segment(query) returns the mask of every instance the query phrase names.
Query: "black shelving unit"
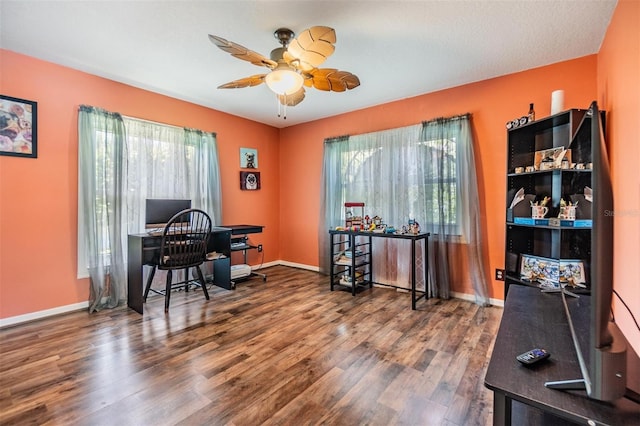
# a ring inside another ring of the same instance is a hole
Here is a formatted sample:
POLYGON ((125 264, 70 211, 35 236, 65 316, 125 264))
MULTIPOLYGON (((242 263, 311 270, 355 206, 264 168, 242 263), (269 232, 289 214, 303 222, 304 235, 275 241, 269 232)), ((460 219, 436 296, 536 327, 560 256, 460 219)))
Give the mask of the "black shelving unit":
POLYGON ((347 231, 330 231, 330 253, 331 265, 330 278, 331 292, 336 288, 347 289, 355 296, 357 292, 365 288, 371 288, 373 283, 372 280, 371 252, 372 236, 355 233, 347 231))
MULTIPOLYGON (((247 250, 258 250, 258 252, 262 252, 262 245, 255 245, 250 243, 249 234, 261 233, 264 227, 261 225, 249 225, 244 224, 240 225, 226 225, 223 227, 230 229, 230 252, 242 252, 243 264, 247 264, 247 250)), ((253 277, 260 277, 264 281, 268 280, 266 274, 256 272, 252 270, 248 275, 241 277, 234 277, 231 282, 234 289, 235 287, 235 283, 253 277)))
MULTIPOLYGON (((505 259, 505 297, 511 284, 538 286, 537 282, 528 280, 521 276, 522 255, 529 255, 555 260, 569 259, 582 261, 585 268, 586 288, 575 291, 589 292, 588 280, 591 255, 591 227, 589 223, 591 208, 584 195, 585 187, 592 188, 592 171, 596 164, 591 164, 591 111, 587 109, 571 109, 508 131, 507 136, 507 199, 505 259), (526 170, 535 164, 535 152, 554 148, 571 149, 571 163, 584 165, 584 169, 558 167, 546 170, 526 170), (539 202, 549 196, 547 220, 533 223, 518 223, 531 219, 531 200, 539 202), (557 217, 560 210, 561 199, 578 203, 575 221, 559 221, 557 217), (530 198, 509 209, 516 193, 521 187, 530 198)), ((602 117, 604 124, 604 111, 602 117)))

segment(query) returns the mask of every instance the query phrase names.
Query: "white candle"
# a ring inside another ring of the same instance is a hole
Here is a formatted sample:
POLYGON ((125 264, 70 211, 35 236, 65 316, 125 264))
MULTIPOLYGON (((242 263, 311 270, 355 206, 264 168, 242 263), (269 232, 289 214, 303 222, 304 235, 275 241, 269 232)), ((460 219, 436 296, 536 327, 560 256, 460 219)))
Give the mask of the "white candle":
POLYGON ((552 92, 551 101, 551 115, 553 115, 563 111, 564 107, 564 91, 562 90, 556 90, 552 92))

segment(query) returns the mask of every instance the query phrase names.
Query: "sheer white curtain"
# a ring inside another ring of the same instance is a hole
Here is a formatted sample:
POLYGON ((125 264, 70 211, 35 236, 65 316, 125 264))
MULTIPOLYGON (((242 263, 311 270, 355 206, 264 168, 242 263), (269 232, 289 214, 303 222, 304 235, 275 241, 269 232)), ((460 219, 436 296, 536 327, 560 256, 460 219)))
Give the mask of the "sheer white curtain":
MULTIPOLYGON (((420 206, 415 200, 418 177, 417 158, 420 148, 418 144, 422 125, 411 126, 378 132, 325 140, 324 148, 323 181, 321 223, 319 235, 321 247, 320 248, 321 270, 327 273, 329 265, 328 230, 344 223, 345 217, 344 202, 365 202, 365 214, 372 217, 376 215, 381 217, 384 223, 400 228, 414 218, 420 222, 421 217, 420 206)), ((410 289, 411 264, 408 258, 410 251, 410 241, 405 240, 377 238, 373 244, 373 272, 376 282, 410 289)), ((417 288, 424 288, 423 272, 418 269, 416 278, 417 288)), ((422 249, 417 249, 417 266, 422 265, 422 249)))
POLYGON ((88 269, 91 283, 90 312, 124 303, 127 297, 126 274, 127 254, 126 247, 127 235, 144 231, 145 199, 150 198, 180 198, 192 200, 192 207, 205 210, 210 216, 214 225, 221 222, 221 194, 219 168, 215 134, 126 117, 89 106, 81 106, 79 112, 79 190, 78 267, 80 276, 83 269, 88 269))
POLYGON ((211 216, 213 226, 220 225, 221 217, 221 193, 216 141, 214 134, 155 123, 128 117, 122 117, 127 131, 128 158, 127 187, 127 204, 128 228, 130 233, 143 232, 145 223, 145 200, 149 198, 171 198, 192 200, 192 207, 202 209, 211 216))
MULTIPOLYGON (((462 269, 468 272, 479 304, 488 304, 486 283, 482 264, 477 188, 469 115, 431 121, 416 125, 359 135, 327 139, 324 148, 319 239, 320 270, 327 273, 329 268, 329 247, 328 230, 345 222, 344 202, 365 202, 365 214, 380 216, 385 224, 400 228, 412 219, 419 223, 423 231, 430 232, 429 251, 428 291, 431 297, 450 298, 451 270, 462 269)), ((376 238, 373 247, 374 278, 376 282, 404 288, 410 288, 411 266, 408 260, 411 241, 376 238)), ((422 271, 417 271, 417 288, 425 289, 422 271)), ((420 245, 416 253, 418 267, 422 265, 423 252, 420 245)))
POLYGON ((79 110, 78 123, 79 155, 78 168, 78 270, 84 274, 88 272, 90 279, 89 312, 93 312, 103 308, 113 308, 126 301, 127 292, 126 279, 126 206, 120 201, 124 198, 127 161, 124 123, 120 114, 110 112, 87 106, 81 106, 79 110))
POLYGON ((477 178, 474 156, 474 144, 471 131, 470 114, 453 117, 437 119, 423 122, 420 140, 424 153, 420 156, 423 184, 426 191, 423 209, 425 220, 424 229, 432 234, 429 240, 429 271, 430 293, 441 298, 449 298, 453 272, 465 271, 474 293, 477 305, 489 305, 489 299, 483 264, 483 255, 481 247, 481 230, 477 178))

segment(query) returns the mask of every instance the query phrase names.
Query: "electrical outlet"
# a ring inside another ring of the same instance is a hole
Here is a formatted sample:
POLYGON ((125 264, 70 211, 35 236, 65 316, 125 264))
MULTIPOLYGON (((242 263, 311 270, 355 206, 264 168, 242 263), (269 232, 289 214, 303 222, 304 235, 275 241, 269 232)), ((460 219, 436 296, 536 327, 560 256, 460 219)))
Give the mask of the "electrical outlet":
POLYGON ((496 269, 495 272, 495 279, 500 281, 504 281, 504 270, 502 269, 496 269))
POLYGON ((263 248, 262 244, 259 244, 257 247, 257 251, 260 252, 262 252, 263 248))

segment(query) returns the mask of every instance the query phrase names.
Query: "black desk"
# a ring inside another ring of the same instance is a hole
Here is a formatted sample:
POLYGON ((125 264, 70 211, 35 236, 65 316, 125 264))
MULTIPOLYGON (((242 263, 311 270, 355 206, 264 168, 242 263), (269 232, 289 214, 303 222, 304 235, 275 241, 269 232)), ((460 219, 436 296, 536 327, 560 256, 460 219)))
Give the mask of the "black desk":
MULTIPOLYGON (((329 230, 331 246, 333 247, 333 236, 342 234, 350 237, 352 247, 354 245, 353 240, 355 236, 363 236, 371 238, 382 238, 403 239, 411 241, 410 259, 411 269, 411 288, 412 310, 416 310, 416 302, 422 298, 428 299, 428 282, 427 278, 428 264, 428 244, 427 240, 430 234, 426 232, 415 234, 376 233, 372 232, 349 231, 343 230, 329 230), (423 262, 423 266, 425 290, 421 291, 416 289, 416 244, 420 241, 424 241, 423 262)), ((370 281, 375 282, 373 275, 373 260, 370 265, 372 277, 370 281)), ((333 257, 334 254, 331 250, 330 256, 333 257)))
MULTIPOLYGON (((143 275, 143 266, 150 263, 160 247, 161 235, 151 235, 146 233, 128 235, 128 306, 139 313, 143 314, 143 292, 144 288, 143 275)), ((216 252, 224 254, 224 258, 214 261, 214 284, 224 288, 231 288, 230 277, 230 245, 231 229, 220 227, 213 227, 209 239, 207 252, 216 252)))
MULTIPOLYGON (((583 391, 562 391, 546 388, 543 384, 548 381, 571 379, 581 377, 578 363, 560 294, 542 293, 537 288, 513 285, 509 289, 499 330, 485 378, 485 386, 494 391, 494 425, 510 425, 512 421, 512 400, 527 405, 523 408, 534 407, 539 410, 525 410, 525 418, 513 421, 514 424, 539 424, 547 421, 534 419, 541 411, 580 424, 587 424, 591 420, 598 424, 625 425, 640 424, 640 406, 625 398, 609 403, 589 399, 583 391), (525 367, 515 359, 517 355, 535 347, 543 347, 551 353, 550 359, 532 367, 525 367)), ((573 320, 578 333, 589 333, 589 320, 577 321, 573 320)), ((590 298, 582 294, 580 298, 590 298)))
POLYGON ((261 233, 264 227, 260 225, 252 225, 242 224, 240 225, 223 225, 223 227, 231 230, 232 235, 242 235, 256 233, 261 233))

